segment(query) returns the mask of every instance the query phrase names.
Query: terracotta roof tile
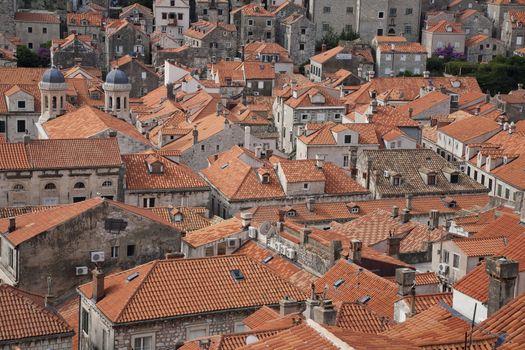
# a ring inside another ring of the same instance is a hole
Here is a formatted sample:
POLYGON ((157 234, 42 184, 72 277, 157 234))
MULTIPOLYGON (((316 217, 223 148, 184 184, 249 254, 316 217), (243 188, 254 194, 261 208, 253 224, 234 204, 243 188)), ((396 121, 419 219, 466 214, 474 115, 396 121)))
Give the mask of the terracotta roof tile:
POLYGON ((82 25, 82 21, 86 21, 87 25, 101 27, 103 23, 103 18, 102 14, 93 12, 86 12, 84 13, 67 13, 67 25, 78 26, 82 25))
POLYGON ((417 54, 415 53, 423 54, 427 54, 426 48, 419 43, 409 42, 401 42, 403 43, 389 44, 379 44, 378 49, 382 53, 402 53, 417 54))
POLYGON ((308 124, 306 129, 316 128, 311 134, 307 136, 303 134, 298 138, 304 143, 308 145, 337 145, 334 133, 346 130, 351 130, 357 132, 359 135, 359 144, 379 144, 379 143, 374 124, 366 123, 337 124, 330 122, 327 123, 319 124, 320 127, 315 128, 314 124, 308 124))
POLYGON ((193 247, 198 247, 217 241, 226 239, 226 238, 243 231, 243 228, 240 220, 234 217, 235 218, 228 219, 213 225, 194 231, 184 236, 182 240, 193 247))
POLYGON ((80 297, 76 295, 70 298, 58 306, 58 312, 73 330, 75 333, 72 338, 72 350, 78 350, 79 321, 79 317, 80 297))
POLYGON ((423 30, 423 31, 435 33, 449 33, 460 34, 464 34, 464 32, 459 24, 445 20, 442 20, 438 22, 438 23, 431 27, 423 30))
POLYGON ((57 14, 49 12, 30 11, 32 12, 16 12, 15 17, 15 21, 26 22, 41 23, 56 24, 60 24, 60 20, 57 14))
POLYGON ((464 252, 466 256, 471 257, 491 256, 495 254, 506 246, 507 239, 503 237, 478 238, 474 237, 475 238, 454 239, 453 242, 464 252))
POLYGON ((336 323, 337 327, 367 334, 379 334, 391 328, 392 324, 390 320, 384 317, 380 317, 365 305, 353 302, 344 302, 338 307, 338 311, 336 323))
POLYGON ((486 134, 492 132, 499 130, 502 127, 496 122, 487 118, 477 116, 473 116, 467 118, 461 119, 439 129, 439 132, 443 133, 458 140, 462 142, 467 142, 486 134), (476 124, 475 128, 471 127, 476 124))
POLYGON ((233 14, 240 11, 243 15, 247 16, 260 17, 274 17, 274 15, 270 12, 266 10, 262 7, 256 4, 249 4, 232 11, 231 14, 233 14))
POLYGON ((159 155, 147 154, 130 154, 121 156, 126 168, 126 188, 128 191, 147 190, 157 190, 168 189, 181 191, 192 190, 207 190, 208 186, 204 180, 186 165, 174 162, 166 158, 159 155), (161 174, 154 173, 150 173, 146 164, 146 159, 154 157, 155 161, 162 163, 163 170, 161 174))
POLYGON ((50 139, 62 139, 85 138, 95 137, 101 133, 108 131, 114 131, 119 132, 143 144, 148 145, 148 140, 132 125, 120 119, 103 112, 96 108, 89 106, 84 106, 76 110, 65 114, 59 117, 49 120, 42 125, 46 133, 50 139))
POLYGON ((344 46, 337 46, 331 49, 320 53, 311 57, 309 59, 318 63, 324 63, 335 56, 340 53, 344 50, 344 46))
POLYGON ((435 272, 424 272, 422 273, 417 273, 416 276, 415 280, 416 286, 426 285, 437 284, 441 283, 440 279, 439 278, 435 272))
MULTIPOLYGON (((424 294, 417 294, 416 296, 415 309, 417 314, 418 314, 441 302, 443 302, 452 307, 452 292, 446 293, 424 294)), ((407 296, 402 298, 410 306, 412 302, 412 296, 407 296)))
POLYGON ((315 282, 316 292, 321 293, 326 292, 326 296, 336 302, 357 302, 362 298, 368 296, 372 298, 365 304, 379 316, 393 319, 394 313, 394 303, 397 297, 397 286, 393 283, 361 267, 346 260, 341 259, 324 275, 315 282), (344 283, 336 288, 333 283, 340 279, 344 279, 344 283), (327 285, 328 289, 324 290, 327 285))
POLYGON ((155 207, 149 209, 156 215, 168 222, 171 223, 181 231, 187 232, 194 231, 208 227, 213 224, 214 220, 207 218, 208 209, 203 207, 155 207), (175 215, 179 213, 182 217, 182 221, 175 221, 175 215))
POLYGON ((5 284, 0 284, 0 325, 0 341, 3 342, 13 341, 15 343, 25 338, 50 337, 61 337, 65 338, 73 336, 73 330, 65 321, 62 317, 44 306, 44 298, 40 296, 23 291, 5 284))
MULTIPOLYGON (((275 305, 286 295, 295 300, 304 300, 306 295, 288 282, 281 279, 262 264, 242 255, 232 255, 209 258, 157 260, 131 269, 105 277, 106 296, 96 304, 99 310, 114 323, 139 321, 241 308, 259 307, 263 305, 275 305), (235 280, 232 275, 232 269, 239 269, 244 277, 242 280, 235 280), (129 283, 126 277, 137 271, 139 276, 129 283)), ((92 282, 79 287, 80 292, 87 298, 91 297, 92 282)))
POLYGON ((251 329, 255 329, 264 323, 270 321, 274 320, 280 317, 278 312, 266 306, 264 306, 259 309, 243 320, 244 325, 251 329))

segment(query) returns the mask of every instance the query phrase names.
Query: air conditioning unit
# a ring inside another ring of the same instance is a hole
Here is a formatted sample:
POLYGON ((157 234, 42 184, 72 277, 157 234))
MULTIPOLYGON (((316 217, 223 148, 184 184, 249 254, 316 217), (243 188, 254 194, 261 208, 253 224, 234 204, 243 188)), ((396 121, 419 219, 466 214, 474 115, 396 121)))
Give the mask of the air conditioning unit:
POLYGON ((79 267, 75 267, 76 271, 76 276, 80 276, 87 275, 88 273, 88 267, 86 266, 77 266, 79 267))
POLYGON ((279 242, 275 242, 274 249, 278 252, 280 252, 282 244, 279 242))
POLYGON ((447 275, 449 271, 449 267, 448 265, 444 263, 440 263, 438 268, 440 276, 441 275, 447 275))
POLYGON ((286 257, 292 260, 295 259, 296 255, 296 251, 294 249, 290 248, 288 248, 286 252, 286 257))
POLYGON ((259 92, 258 91, 254 91, 253 94, 253 96, 259 96, 259 92))
POLYGON ((257 229, 254 227, 250 226, 248 230, 248 234, 249 238, 254 239, 258 238, 257 237, 257 229))
POLYGON ((227 241, 227 246, 230 248, 234 248, 238 246, 239 239, 237 238, 228 238, 227 241))
POLYGON ((385 170, 383 174, 384 177, 387 178, 391 175, 390 174, 389 171, 387 171, 385 170))
POLYGON ((288 248, 287 249, 286 245, 282 245, 280 249, 280 253, 283 255, 286 255, 288 248))
POLYGON ((94 251, 96 252, 91 252, 91 262, 103 262, 105 259, 104 252, 102 251, 94 251))

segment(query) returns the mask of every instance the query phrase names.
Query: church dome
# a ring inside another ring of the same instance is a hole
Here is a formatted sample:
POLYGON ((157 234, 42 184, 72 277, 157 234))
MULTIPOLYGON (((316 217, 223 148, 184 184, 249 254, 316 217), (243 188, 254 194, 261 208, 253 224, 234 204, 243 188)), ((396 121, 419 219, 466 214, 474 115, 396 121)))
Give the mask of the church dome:
POLYGON ((127 75, 121 70, 120 71, 117 67, 108 73, 106 77, 106 83, 113 84, 128 84, 129 82, 127 75))
POLYGON ((45 71, 42 77, 42 82, 47 83, 55 83, 59 84, 61 83, 65 83, 65 79, 62 73, 57 68, 53 67, 45 71))

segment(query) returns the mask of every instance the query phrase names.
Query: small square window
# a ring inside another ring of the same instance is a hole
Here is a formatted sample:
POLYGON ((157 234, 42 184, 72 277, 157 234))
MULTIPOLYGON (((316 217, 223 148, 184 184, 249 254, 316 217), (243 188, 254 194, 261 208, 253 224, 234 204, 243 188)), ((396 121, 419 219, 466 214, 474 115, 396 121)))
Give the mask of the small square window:
POLYGON ((25 109, 26 107, 26 101, 20 100, 18 101, 17 102, 18 108, 21 109, 25 109))
POLYGON ((33 32, 33 28, 32 27, 28 27, 27 29, 28 33, 32 33, 33 32))
POLYGON ((205 144, 201 145, 201 151, 203 151, 204 153, 205 149, 205 145, 203 145, 205 144))
POLYGON ((17 131, 18 133, 22 133, 26 132, 26 121, 24 120, 17 120, 17 131))
POLYGON ((344 143, 346 144, 350 144, 352 141, 352 136, 350 135, 344 135, 344 143))
POLYGON ((453 267, 455 268, 459 268, 460 256, 456 254, 453 254, 453 267))
POLYGON ((323 13, 329 13, 331 12, 331 8, 327 6, 326 6, 324 7, 323 8, 323 13))
POLYGON ((266 22, 267 26, 272 26, 272 21, 271 20, 267 20, 267 24, 266 22))
POLYGON ((111 249, 111 258, 118 258, 119 256, 119 246, 112 246, 111 249))
POLYGON ((305 47, 305 45, 301 43, 300 45, 299 43, 299 49, 300 51, 304 51, 305 47))
POLYGON ((254 23, 254 21, 250 19, 248 21, 248 25, 252 26, 254 23))
POLYGON ((378 13, 378 18, 380 19, 384 18, 384 13, 385 12, 381 11, 379 12, 378 13))
POLYGON ((411 8, 406 8, 405 13, 405 15, 412 15, 413 13, 413 9, 411 8))
POLYGON ((127 256, 130 257, 135 255, 135 245, 127 245, 127 256))
POLYGON ((346 13, 349 14, 353 14, 354 10, 354 8, 352 7, 346 7, 346 13))
POLYGON ((178 21, 179 20, 183 20, 183 13, 178 13, 177 16, 178 21))
POLYGON ((47 34, 47 28, 45 27, 42 28, 42 33, 45 34, 47 34))
POLYGON ((27 45, 29 49, 33 49, 33 43, 28 43, 27 45))
POLYGON ((303 189, 306 190, 310 189, 309 188, 309 184, 308 183, 304 183, 303 185, 303 189))

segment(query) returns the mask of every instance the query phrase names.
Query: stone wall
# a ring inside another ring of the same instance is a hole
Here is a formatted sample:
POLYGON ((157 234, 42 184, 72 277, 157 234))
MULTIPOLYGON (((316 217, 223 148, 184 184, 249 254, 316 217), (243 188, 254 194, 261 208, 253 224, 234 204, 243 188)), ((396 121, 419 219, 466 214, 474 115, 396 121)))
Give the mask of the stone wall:
POLYGON ((2 0, 0 3, 0 33, 4 33, 10 36, 15 36, 15 23, 14 18, 17 5, 16 0, 2 0))
POLYGON ((16 349, 18 348, 26 350, 68 350, 72 349, 72 337, 61 337, 57 338, 52 338, 37 340, 23 342, 17 343, 12 343, 4 347, 0 347, 0 349, 5 350, 16 349))
POLYGON ((97 265, 107 274, 117 269, 127 269, 152 260, 162 258, 166 252, 180 251, 180 233, 166 225, 153 221, 110 204, 106 203, 78 216, 23 243, 19 247, 19 288, 43 295, 47 292, 47 277, 52 276, 52 294, 59 296, 90 280, 92 276, 76 276, 76 266, 86 266, 90 269, 94 268, 90 253, 94 251, 103 251, 105 255, 105 261, 97 265), (123 219, 126 223, 126 228, 120 231, 110 231, 106 229, 106 219, 123 219), (111 250, 114 246, 118 247, 119 257, 111 258, 111 250), (128 256, 128 248, 131 244, 135 246, 133 255, 128 256))

